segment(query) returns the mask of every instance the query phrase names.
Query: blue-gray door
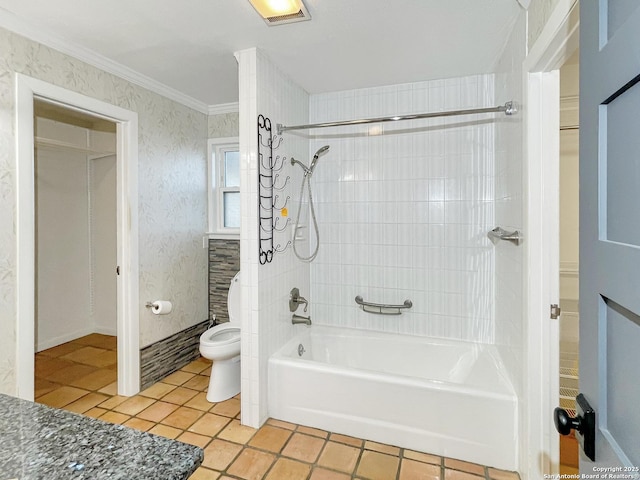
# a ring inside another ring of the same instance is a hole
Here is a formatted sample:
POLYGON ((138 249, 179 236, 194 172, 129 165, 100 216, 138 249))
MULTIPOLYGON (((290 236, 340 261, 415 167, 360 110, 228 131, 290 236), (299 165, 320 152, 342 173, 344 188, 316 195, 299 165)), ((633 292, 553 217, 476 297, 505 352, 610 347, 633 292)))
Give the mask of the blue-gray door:
MULTIPOLYGON (((580 389, 596 412, 596 459, 594 463, 581 454, 580 474, 599 473, 597 469, 623 467, 613 475, 627 474, 632 476, 640 465, 640 1, 636 0, 581 0, 580 44, 580 291, 580 389)), ((599 478, 615 478, 601 474, 599 478)))

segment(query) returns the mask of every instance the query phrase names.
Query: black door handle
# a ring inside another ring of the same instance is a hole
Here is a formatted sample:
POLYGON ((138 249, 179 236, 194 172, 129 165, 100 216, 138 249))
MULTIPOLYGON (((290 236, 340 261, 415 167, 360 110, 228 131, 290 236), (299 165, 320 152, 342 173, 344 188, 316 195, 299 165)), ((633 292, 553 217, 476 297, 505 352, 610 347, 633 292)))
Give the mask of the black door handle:
POLYGON ((554 409, 554 421, 556 429, 561 435, 569 435, 572 430, 576 430, 576 437, 583 449, 585 455, 593 461, 595 461, 595 412, 582 393, 576 397, 576 417, 571 417, 566 410, 559 407, 554 409))

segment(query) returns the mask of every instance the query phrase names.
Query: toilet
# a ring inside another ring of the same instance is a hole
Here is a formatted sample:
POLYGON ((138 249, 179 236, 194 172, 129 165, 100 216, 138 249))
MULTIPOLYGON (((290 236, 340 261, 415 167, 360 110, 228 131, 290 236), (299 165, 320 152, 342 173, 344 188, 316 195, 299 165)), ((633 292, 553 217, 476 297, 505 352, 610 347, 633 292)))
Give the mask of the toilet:
POLYGON ((227 298, 229 321, 215 326, 204 332, 200 337, 200 352, 203 357, 213 361, 209 385, 206 398, 210 402, 218 402, 226 400, 240 393, 241 376, 240 363, 240 272, 238 272, 231 281, 227 298))

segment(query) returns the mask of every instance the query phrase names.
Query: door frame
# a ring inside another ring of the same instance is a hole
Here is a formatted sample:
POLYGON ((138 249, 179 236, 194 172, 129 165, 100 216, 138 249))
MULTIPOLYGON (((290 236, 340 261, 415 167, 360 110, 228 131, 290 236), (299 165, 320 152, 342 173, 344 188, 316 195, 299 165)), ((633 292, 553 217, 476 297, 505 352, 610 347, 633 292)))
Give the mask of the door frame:
POLYGON ((559 473, 559 437, 553 426, 553 409, 558 405, 559 379, 559 321, 550 319, 550 304, 559 303, 559 115, 560 108, 559 68, 572 54, 579 43, 579 11, 578 0, 559 0, 540 35, 530 50, 523 64, 523 75, 525 106, 525 134, 524 151, 526 176, 525 181, 526 203, 527 258, 526 303, 526 363, 527 367, 525 429, 527 433, 521 444, 521 474, 528 479, 543 478, 544 474, 559 473))
POLYGON ((115 122, 117 127, 117 262, 120 267, 120 274, 117 278, 117 331, 118 395, 129 396, 139 393, 140 386, 139 317, 138 202, 138 117, 137 113, 45 82, 16 72, 16 156, 17 204, 16 211, 17 259, 16 373, 18 397, 30 400, 34 399, 35 309, 35 195, 34 158, 34 97, 67 108, 81 111, 115 122))

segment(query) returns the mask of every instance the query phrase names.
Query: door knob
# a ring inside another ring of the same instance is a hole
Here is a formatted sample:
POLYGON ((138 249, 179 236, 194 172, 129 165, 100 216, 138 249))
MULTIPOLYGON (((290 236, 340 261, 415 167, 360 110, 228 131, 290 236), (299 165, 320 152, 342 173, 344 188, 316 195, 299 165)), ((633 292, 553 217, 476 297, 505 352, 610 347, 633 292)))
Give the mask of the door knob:
POLYGON ((559 407, 554 409, 554 421, 556 429, 561 435, 569 435, 572 430, 576 430, 576 438, 580 444, 586 456, 595 462, 595 412, 581 392, 576 398, 576 417, 571 417, 566 410, 559 407))
POLYGON ((582 417, 571 417, 566 410, 559 407, 554 408, 554 421, 556 429, 561 435, 569 435, 572 429, 574 429, 580 432, 582 423, 582 417))

